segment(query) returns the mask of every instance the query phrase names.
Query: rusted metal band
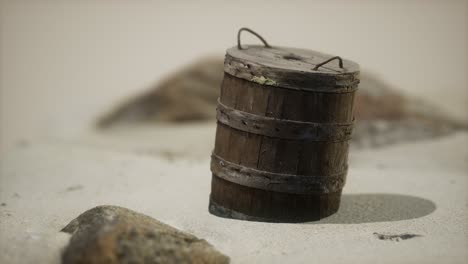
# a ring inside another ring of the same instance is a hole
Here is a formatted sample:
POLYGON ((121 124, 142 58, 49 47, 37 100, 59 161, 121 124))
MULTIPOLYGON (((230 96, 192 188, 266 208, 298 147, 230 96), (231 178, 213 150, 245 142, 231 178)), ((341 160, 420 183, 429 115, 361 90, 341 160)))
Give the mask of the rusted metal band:
POLYGON ((284 222, 274 219, 267 218, 261 217, 257 217, 244 214, 228 208, 222 206, 218 204, 212 200, 211 196, 210 195, 209 206, 209 212, 214 215, 225 218, 237 219, 240 220, 248 221, 269 222, 284 222))
POLYGON ((333 141, 333 142, 350 140, 354 123, 317 123, 278 119, 253 114, 231 108, 223 104, 218 99, 217 116, 217 120, 221 123, 235 129, 247 132, 276 138, 300 140, 321 141, 333 141))
POLYGON ((211 170, 214 175, 228 181, 245 186, 260 189, 287 193, 306 194, 319 193, 317 194, 337 192, 344 187, 347 171, 347 167, 343 168, 339 173, 331 175, 316 176, 284 174, 257 170, 255 169, 246 167, 227 161, 213 153, 211 161, 211 170))

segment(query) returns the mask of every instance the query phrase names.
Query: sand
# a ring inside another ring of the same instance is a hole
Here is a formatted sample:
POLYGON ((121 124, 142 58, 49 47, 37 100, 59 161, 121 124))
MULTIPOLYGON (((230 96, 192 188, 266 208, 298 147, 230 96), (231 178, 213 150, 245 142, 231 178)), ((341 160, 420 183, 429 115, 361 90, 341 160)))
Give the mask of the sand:
POLYGON ((231 257, 232 263, 308 263, 312 262, 331 263, 355 262, 366 263, 463 263, 467 262, 467 195, 468 133, 460 133, 446 138, 400 145, 374 150, 353 150, 350 157, 350 169, 341 208, 337 214, 318 222, 298 224, 279 224, 248 222, 219 218, 209 214, 207 209, 210 186, 209 155, 212 144, 213 124, 179 126, 155 126, 120 130, 105 134, 92 131, 75 138, 31 138, 11 146, 2 162, 0 178, 0 219, 0 263, 58 263, 61 250, 68 240, 68 236, 58 231, 81 212, 97 205, 108 204, 124 206, 149 215, 178 228, 204 238, 231 257), (405 240, 381 240, 376 234, 414 234, 418 236, 405 240))
MULTIPOLYGON (((229 220, 210 215, 207 209, 210 186, 209 155, 213 142, 214 124, 145 127, 102 134, 88 129, 97 117, 121 100, 144 90, 156 81, 196 58, 209 54, 222 54, 226 48, 235 45, 236 29, 246 25, 260 32, 274 45, 307 47, 355 60, 404 92, 429 100, 465 121, 468 110, 467 67, 467 43, 466 2, 423 1, 375 3, 360 1, 329 1, 318 4, 311 1, 301 1, 293 5, 284 1, 268 2, 269 10, 265 13, 265 3, 254 1, 247 5, 236 2, 174 3, 155 1, 131 4, 126 1, 101 2, 91 1, 0 1, 0 263, 58 263, 61 249, 68 241, 68 236, 58 231, 83 211, 101 204, 121 205, 141 212, 206 239, 231 257, 233 263, 467 263, 467 214, 468 132, 461 133, 434 141, 418 142, 374 150, 354 151, 350 157, 350 169, 342 206, 338 214, 319 222, 300 224, 270 224, 229 220), (420 236, 401 241, 381 240, 373 233, 386 234, 412 233, 420 236)), ((255 43, 255 38, 245 38, 244 43, 255 43)))

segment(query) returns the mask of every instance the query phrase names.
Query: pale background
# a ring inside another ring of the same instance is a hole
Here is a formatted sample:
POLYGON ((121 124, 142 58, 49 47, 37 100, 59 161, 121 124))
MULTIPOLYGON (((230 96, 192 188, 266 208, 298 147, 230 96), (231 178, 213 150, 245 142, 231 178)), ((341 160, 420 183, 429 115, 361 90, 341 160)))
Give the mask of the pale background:
MULTIPOLYGON (((363 69, 368 69, 408 94, 419 96, 439 105, 445 110, 460 119, 468 119, 468 40, 467 1, 207 1, 0 1, 1 19, 0 54, 0 146, 36 134, 59 135, 74 135, 87 128, 98 115, 126 97, 147 88, 159 78, 198 57, 207 54, 222 54, 226 48, 235 45, 237 28, 248 26, 262 34, 271 44, 309 48, 345 57, 359 62, 363 69)), ((245 43, 258 41, 245 34, 245 43)))
MULTIPOLYGON (((233 263, 435 263, 466 263, 468 243, 468 132, 461 131, 450 136, 375 149, 351 152, 349 174, 340 211, 333 216, 314 223, 294 224, 270 224, 222 219, 209 214, 207 209, 210 187, 209 154, 214 142, 214 123, 184 125, 156 125, 119 131, 96 132, 90 129, 97 116, 129 96, 139 93, 164 76, 200 56, 208 54, 223 54, 225 49, 235 45, 237 29, 247 25, 262 34, 271 44, 308 48, 339 55, 356 61, 405 93, 426 99, 459 119, 468 120, 468 1, 270 1, 78 1, 0 1, 0 263, 60 263, 60 253, 70 237, 58 231, 79 214, 97 205, 106 204, 120 205, 147 214, 173 226, 203 238, 231 257, 233 263), (422 236, 399 242, 378 240, 373 232, 394 234, 413 233, 422 236)), ((259 41, 245 34, 246 44, 259 41)))

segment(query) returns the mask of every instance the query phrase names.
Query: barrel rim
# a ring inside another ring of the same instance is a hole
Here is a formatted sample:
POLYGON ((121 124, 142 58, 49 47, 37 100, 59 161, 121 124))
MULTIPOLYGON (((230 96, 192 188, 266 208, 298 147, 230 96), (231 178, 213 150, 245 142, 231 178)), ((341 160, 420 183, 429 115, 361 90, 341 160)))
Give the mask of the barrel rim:
POLYGON ((239 60, 228 55, 226 55, 224 63, 224 72, 235 77, 259 84, 294 90, 330 93, 350 93, 356 91, 359 83, 359 72, 347 75, 333 75, 324 77, 320 75, 308 75, 301 72, 286 70, 280 70, 252 63, 239 60))
POLYGON ((342 59, 343 63, 343 68, 331 63, 322 66, 318 69, 315 69, 316 66, 326 60, 335 56, 330 54, 325 53, 308 49, 280 46, 274 46, 266 47, 259 45, 245 45, 245 48, 239 49, 236 45, 226 50, 226 54, 234 58, 257 63, 266 67, 288 70, 293 70, 308 73, 312 73, 316 75, 337 75, 350 74, 359 71, 359 64, 349 59, 342 59))
POLYGON ((226 53, 224 65, 224 71, 233 76, 264 85, 300 90, 305 90, 340 93, 341 92, 351 92, 355 91, 359 82, 359 65, 351 60, 344 59, 344 71, 340 68, 334 69, 327 65, 315 71, 314 67, 320 62, 331 56, 320 52, 286 47, 275 47, 267 48, 260 46, 254 45, 240 51, 237 47, 229 48, 226 53), (310 61, 302 62, 298 65, 285 59, 281 59, 281 56, 292 56, 293 52, 304 54, 310 61), (258 51, 259 55, 254 53, 258 51))

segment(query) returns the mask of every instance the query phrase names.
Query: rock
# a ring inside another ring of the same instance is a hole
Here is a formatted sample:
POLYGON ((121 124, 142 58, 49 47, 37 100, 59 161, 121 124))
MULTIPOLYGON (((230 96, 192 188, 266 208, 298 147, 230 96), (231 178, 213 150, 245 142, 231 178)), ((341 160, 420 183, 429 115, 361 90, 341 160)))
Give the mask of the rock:
POLYGON ((371 73, 365 71, 361 73, 361 80, 355 100, 355 109, 354 109, 356 121, 353 133, 352 146, 358 148, 367 148, 384 146, 396 143, 440 137, 447 135, 459 130, 466 130, 468 125, 452 119, 436 107, 420 99, 407 96, 401 93, 395 88, 389 85, 371 73))
POLYGON ((62 257, 62 263, 229 263, 229 258, 216 250, 209 243, 190 234, 178 230, 170 226, 160 222, 150 217, 125 208, 114 206, 99 206, 85 212, 72 221, 60 231, 72 234, 69 244, 64 251, 62 257))
POLYGON ((204 57, 169 76, 143 94, 130 99, 117 107, 110 112, 99 119, 97 125, 101 128, 105 128, 120 124, 161 121, 172 122, 197 121, 214 119, 216 115, 215 109, 219 91, 223 76, 223 60, 218 57, 204 57))
MULTIPOLYGON (((422 101, 406 96, 371 73, 366 71, 361 71, 361 80, 355 101, 355 114, 356 122, 352 140, 355 147, 377 147, 399 142, 438 137, 449 134, 461 129, 467 130, 468 125, 453 120, 435 107, 422 101)), ((223 76, 223 61, 222 57, 203 58, 173 74, 144 94, 136 97, 118 107, 113 111, 99 120, 98 125, 102 128, 107 128, 117 124, 140 123, 160 121, 172 122, 195 121, 214 119, 219 89, 223 76)))

